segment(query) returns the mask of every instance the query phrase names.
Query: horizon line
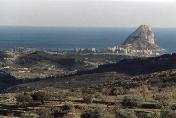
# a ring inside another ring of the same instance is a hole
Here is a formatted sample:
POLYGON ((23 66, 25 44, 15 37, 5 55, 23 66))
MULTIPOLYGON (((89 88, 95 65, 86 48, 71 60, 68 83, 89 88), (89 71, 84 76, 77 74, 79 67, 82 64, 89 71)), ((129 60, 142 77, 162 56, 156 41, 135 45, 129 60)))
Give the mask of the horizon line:
MULTIPOLYGON (((137 28, 141 25, 135 26, 63 26, 55 25, 57 26, 50 25, 52 26, 46 25, 0 25, 0 27, 30 27, 28 28, 32 27, 30 28, 35 27, 33 28, 37 27, 35 28, 39 27, 38 28, 40 27, 43 28, 41 27, 46 28, 44 27, 49 28, 60 28, 58 27, 63 28, 137 28)), ((170 28, 168 29, 176 28, 176 25, 175 27, 161 26, 156 26, 152 27, 151 25, 147 25, 150 26, 152 28, 170 28)))

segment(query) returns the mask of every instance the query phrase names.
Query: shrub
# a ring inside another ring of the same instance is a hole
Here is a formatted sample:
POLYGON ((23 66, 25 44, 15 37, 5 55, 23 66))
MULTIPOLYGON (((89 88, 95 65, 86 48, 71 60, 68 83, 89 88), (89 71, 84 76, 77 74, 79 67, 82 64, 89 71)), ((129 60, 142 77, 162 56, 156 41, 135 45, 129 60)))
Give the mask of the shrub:
POLYGON ((164 94, 155 94, 157 95, 153 96, 154 99, 158 101, 160 106, 164 108, 165 107, 169 106, 169 104, 167 100, 170 98, 166 95, 164 94))
POLYGON ((39 116, 39 118, 53 118, 53 116, 50 109, 44 109, 40 110, 38 114, 39 116))
POLYGON ((93 97, 90 95, 86 96, 84 96, 83 99, 84 102, 88 104, 91 104, 93 101, 93 97))
POLYGON ((160 113, 160 118, 175 118, 176 116, 176 111, 169 109, 165 108, 167 109, 162 109, 160 113))
POLYGON ((63 113, 65 113, 74 112, 75 110, 75 108, 72 102, 65 102, 65 103, 62 107, 61 109, 63 113))
POLYGON ((115 114, 108 112, 103 112, 103 118, 115 118, 115 114))
POLYGON ((137 114, 138 118, 160 118, 159 113, 155 112, 148 112, 142 111, 138 113, 137 114))
POLYGON ((95 94, 96 91, 94 89, 88 88, 82 88, 81 90, 83 95, 88 94, 95 94))
POLYGON ((136 112, 128 111, 117 111, 116 114, 116 118, 137 118, 136 114, 134 113, 136 112))
POLYGON ((103 99, 103 97, 102 93, 97 92, 97 93, 94 94, 94 98, 103 99))
POLYGON ((30 94, 24 93, 22 94, 20 94, 16 96, 16 101, 18 106, 23 107, 27 107, 31 105, 32 103, 32 98, 30 94))
POLYGON ((112 91, 108 88, 101 88, 100 92, 104 95, 109 95, 111 92, 112 91))
POLYGON ((102 118, 103 116, 103 114, 101 110, 97 109, 90 109, 85 111, 81 114, 81 118, 102 118))
POLYGON ((121 87, 117 87, 119 88, 115 88, 111 89, 110 94, 111 95, 115 96, 120 95, 122 95, 126 93, 126 90, 121 87))
POLYGON ((153 96, 154 99, 159 101, 162 102, 160 101, 165 101, 169 99, 169 96, 164 94, 157 94, 153 96))
POLYGON ((38 101, 40 101, 43 105, 44 103, 44 101, 49 99, 48 98, 49 96, 44 92, 39 92, 41 91, 37 92, 36 92, 32 94, 32 99, 38 101))
POLYGON ((129 97, 125 96, 122 101, 122 103, 121 101, 122 106, 129 107, 131 108, 139 106, 140 102, 138 99, 131 97, 129 97))
POLYGON ((162 108, 162 105, 153 103, 145 103, 141 105, 141 108, 150 109, 158 109, 162 108))
POLYGON ((174 110, 176 110, 176 104, 172 104, 174 105, 171 105, 171 109, 174 110))
MULTIPOLYGON (((22 113, 20 117, 21 118, 40 118, 39 115, 38 115, 34 113, 28 112, 24 112, 26 113, 22 113)), ((42 117, 45 118, 47 117, 42 117)), ((49 118, 49 117, 48 116, 48 118, 49 118)))

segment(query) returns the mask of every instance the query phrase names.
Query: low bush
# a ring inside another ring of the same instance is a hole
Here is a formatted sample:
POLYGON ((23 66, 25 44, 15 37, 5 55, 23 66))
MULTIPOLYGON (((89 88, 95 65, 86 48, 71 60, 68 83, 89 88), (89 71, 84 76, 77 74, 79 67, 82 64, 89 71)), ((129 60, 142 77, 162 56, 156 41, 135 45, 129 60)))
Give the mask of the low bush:
POLYGON ((43 105, 44 103, 44 101, 49 99, 49 96, 44 92, 38 91, 40 92, 36 92, 31 95, 33 100, 40 101, 43 105))
POLYGON ((83 101, 88 104, 91 104, 93 101, 93 97, 90 95, 85 96, 83 97, 83 101))
POLYGON ((176 111, 166 108, 167 109, 162 109, 160 113, 160 118, 176 118, 176 111))
POLYGON ((53 117, 52 113, 50 109, 43 109, 38 112, 39 118, 53 118, 53 117))
POLYGON ((88 94, 95 94, 97 92, 93 89, 89 88, 82 88, 81 90, 83 95, 88 94))
POLYGON ((165 94, 157 94, 153 96, 154 99, 161 102, 164 101, 168 100, 169 98, 169 96, 165 94))
POLYGON ((106 112, 108 111, 104 112, 103 113, 103 118, 115 118, 115 114, 110 112, 106 112))
POLYGON ((61 111, 64 113, 74 112, 75 110, 75 108, 72 102, 64 102, 66 103, 62 106, 61 111))
POLYGON ((171 109, 174 110, 176 110, 176 104, 172 104, 174 105, 171 105, 171 109))
POLYGON ((140 100, 133 97, 129 97, 125 96, 122 101, 122 103, 121 101, 122 106, 131 108, 136 107, 138 107, 141 103, 141 101, 140 100))
POLYGON ((107 88, 101 88, 100 92, 104 95, 110 95, 111 91, 111 89, 107 88))
POLYGON ((160 118, 160 117, 159 113, 155 112, 149 112, 141 111, 135 114, 138 116, 136 117, 141 118, 160 118))
POLYGON ((101 110, 97 109, 90 109, 85 111, 81 114, 81 118, 102 118, 103 116, 103 112, 101 110))
POLYGON ((65 108, 62 107, 64 106, 60 107, 55 106, 51 108, 51 112, 53 117, 51 118, 63 118, 65 114, 66 115, 68 112, 65 111, 65 108))
MULTIPOLYGON (((39 116, 39 115, 35 113, 27 112, 23 113, 22 113, 20 117, 21 118, 42 118, 40 117, 39 116)), ((49 117, 41 117, 44 118, 51 118, 49 117)))
POLYGON ((153 103, 144 103, 146 104, 141 104, 141 108, 148 109, 158 109, 162 108, 162 105, 153 103))
POLYGON ((116 111, 115 118, 137 118, 136 114, 134 113, 136 112, 130 111, 116 111))
POLYGON ((22 93, 24 94, 20 94, 16 96, 16 101, 18 106, 23 107, 27 107, 31 105, 32 105, 32 100, 33 102, 31 95, 27 93, 22 93))
POLYGON ((124 95, 126 93, 126 89, 122 88, 123 87, 119 87, 117 88, 112 88, 110 92, 110 95, 116 96, 119 95, 124 95))
POLYGON ((94 98, 103 99, 103 97, 102 93, 97 92, 97 93, 94 94, 94 98))

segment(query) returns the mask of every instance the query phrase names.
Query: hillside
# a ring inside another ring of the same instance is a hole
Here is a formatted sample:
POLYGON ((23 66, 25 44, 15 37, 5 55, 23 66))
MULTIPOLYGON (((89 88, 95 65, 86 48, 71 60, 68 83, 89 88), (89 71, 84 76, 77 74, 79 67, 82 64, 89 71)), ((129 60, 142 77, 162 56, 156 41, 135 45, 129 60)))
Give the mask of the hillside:
POLYGON ((135 75, 144 74, 156 72, 163 71, 170 69, 175 69, 176 67, 176 61, 175 63, 176 58, 176 54, 172 53, 174 54, 167 54, 160 56, 156 57, 144 58, 126 59, 123 60, 119 62, 111 64, 107 64, 99 66, 98 68, 93 70, 87 71, 81 71, 77 73, 79 74, 89 74, 94 73, 111 72, 117 72, 124 73, 132 75, 135 75))
POLYGON ((10 87, 14 85, 19 84, 15 77, 14 77, 9 74, 4 72, 0 72, 0 90, 2 90, 6 88, 10 87))
MULTIPOLYGON (((164 111, 162 110, 168 110, 169 113, 173 111, 175 114, 175 108, 176 102, 175 95, 175 87, 176 83, 175 79, 176 75, 176 70, 168 70, 144 75, 136 76, 130 76, 118 73, 107 73, 91 74, 68 77, 49 80, 39 80, 41 81, 17 85, 9 88, 4 91, 12 94, 4 94, 0 99, 8 99, 10 102, 3 102, 2 110, 6 109, 7 114, 10 113, 16 113, 13 115, 21 117, 25 114, 22 113, 30 113, 25 115, 29 116, 33 114, 41 115, 46 114, 63 113, 62 109, 64 105, 68 100, 72 105, 75 111, 64 112, 64 116, 71 115, 68 113, 72 113, 72 118, 79 118, 81 114, 85 111, 89 109, 98 109, 102 110, 103 116, 99 118, 116 118, 115 115, 117 111, 123 114, 129 113, 129 118, 144 118, 149 115, 150 116, 145 118, 156 118, 155 115, 159 118, 164 111), (38 104, 34 106, 29 105, 25 107, 17 106, 15 101, 10 101, 10 99, 15 99, 15 96, 22 95, 24 94, 21 92, 27 93, 27 95, 32 95, 36 92, 41 92, 41 91, 48 95, 47 100, 42 104, 38 104), (91 100, 90 103, 85 101, 84 98, 86 96, 91 96, 91 100), (9 109, 13 107, 13 111, 9 109), (54 108, 58 111, 53 111, 54 108), (135 115, 138 117, 133 117, 135 115), (43 110, 43 112, 40 111, 43 110)), ((173 117, 161 117, 164 118, 175 118, 173 117)), ((5 112, 0 112, 1 115, 5 112)))
POLYGON ((55 88, 66 89, 70 89, 89 88, 96 89, 97 87, 100 88, 108 88, 119 87, 128 88, 138 87, 142 85, 144 85, 162 88, 163 87, 168 87, 175 86, 176 82, 176 69, 171 69, 171 70, 155 72, 154 73, 132 76, 116 72, 110 72, 98 73, 90 74, 78 75, 74 76, 50 79, 46 79, 32 82, 29 81, 29 82, 10 87, 6 89, 7 91, 12 92, 18 92, 44 89, 50 87, 55 88))
POLYGON ((82 71, 85 73, 77 73, 76 75, 72 75, 63 77, 53 77, 42 79, 35 81, 28 81, 9 86, 8 88, 4 89, 3 94, 1 94, 0 101, 1 107, 0 111, 0 115, 7 116, 12 115, 16 117, 23 117, 35 115, 44 118, 52 118, 51 116, 58 118, 58 115, 64 115, 60 118, 67 117, 79 118, 85 113, 97 113, 103 116, 99 118, 116 118, 117 113, 119 113, 118 115, 126 116, 127 113, 130 118, 175 118, 173 117, 167 117, 167 112, 170 116, 175 116, 176 96, 175 90, 176 86, 176 69, 172 69, 175 62, 174 62, 176 55, 172 54, 173 55, 164 55, 159 57, 151 58, 125 59, 115 64, 101 65, 98 69, 90 71, 82 71), (62 108, 73 108, 75 110, 68 111, 62 108), (102 111, 91 112, 87 110, 95 110, 97 109, 102 111), (136 64, 137 70, 130 70, 131 69, 135 69, 134 65, 136 64), (161 117, 165 112, 166 117, 161 117), (36 101, 36 94, 39 97, 36 101), (144 70, 148 72, 144 75, 144 70), (123 71, 119 72, 120 67, 123 71), (155 68, 153 70, 149 71, 151 68, 155 68), (143 67, 142 71, 138 71, 143 67), (120 66, 125 65, 123 68, 120 66), (69 101, 69 105, 67 106, 68 101, 69 101), (167 68, 165 66, 168 64, 167 68), (129 73, 127 70, 129 69, 129 73), (163 69, 164 71, 160 71, 163 69))
POLYGON ((8 58, 9 56, 6 52, 2 51, 0 51, 0 59, 8 58))
POLYGON ((61 56, 57 55, 53 55, 42 51, 37 51, 29 54, 23 55, 17 58, 19 59, 16 60, 16 64, 18 64, 22 66, 27 66, 32 65, 38 62, 43 61, 49 61, 54 63, 59 64, 63 66, 73 66, 75 63, 75 59, 73 58, 60 55, 61 56))

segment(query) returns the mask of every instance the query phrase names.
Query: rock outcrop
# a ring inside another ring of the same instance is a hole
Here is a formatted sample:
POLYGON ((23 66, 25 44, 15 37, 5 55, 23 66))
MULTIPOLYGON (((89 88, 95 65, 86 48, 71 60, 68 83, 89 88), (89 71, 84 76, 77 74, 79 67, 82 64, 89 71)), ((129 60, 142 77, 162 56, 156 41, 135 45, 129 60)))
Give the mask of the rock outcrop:
POLYGON ((155 35, 151 28, 149 26, 145 25, 141 25, 140 27, 127 38, 123 44, 125 46, 127 46, 134 50, 153 50, 160 49, 158 45, 155 42, 155 35))
POLYGON ((152 57, 161 55, 165 53, 166 53, 165 49, 160 48, 155 42, 155 35, 151 28, 149 26, 145 25, 141 25, 139 28, 130 35, 129 36, 124 42, 122 45, 111 47, 113 48, 108 48, 108 51, 110 51, 114 53, 116 53, 120 55, 125 55, 139 57, 152 57))

